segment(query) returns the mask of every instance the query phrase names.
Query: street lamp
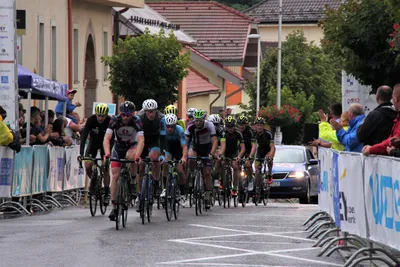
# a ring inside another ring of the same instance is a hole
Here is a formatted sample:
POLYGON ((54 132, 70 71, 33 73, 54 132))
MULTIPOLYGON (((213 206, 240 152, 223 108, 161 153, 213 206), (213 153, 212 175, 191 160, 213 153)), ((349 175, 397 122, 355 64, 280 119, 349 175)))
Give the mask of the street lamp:
MULTIPOLYGON (((279 0, 279 17, 278 38, 278 49, 277 76, 277 99, 276 104, 278 109, 282 108, 281 107, 281 74, 282 56, 281 51, 282 53, 282 0, 279 0)), ((277 145, 281 145, 282 139, 282 133, 280 127, 276 127, 275 136, 275 144, 277 145)))
POLYGON ((248 34, 248 39, 256 39, 258 40, 257 57, 257 94, 256 111, 256 116, 257 118, 260 107, 260 67, 261 49, 261 35, 257 34, 250 34, 249 36, 248 34))

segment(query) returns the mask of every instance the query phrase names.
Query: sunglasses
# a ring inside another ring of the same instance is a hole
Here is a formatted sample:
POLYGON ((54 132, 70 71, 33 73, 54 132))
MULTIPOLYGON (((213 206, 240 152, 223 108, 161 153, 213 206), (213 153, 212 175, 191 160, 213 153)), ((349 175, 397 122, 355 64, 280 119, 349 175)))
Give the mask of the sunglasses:
POLYGON ((133 113, 131 112, 122 112, 119 114, 123 117, 131 117, 133 113))
POLYGON ((108 115, 95 115, 98 117, 103 118, 107 116, 108 115))
POLYGON ((171 129, 175 127, 175 125, 166 125, 166 129, 167 128, 171 129))

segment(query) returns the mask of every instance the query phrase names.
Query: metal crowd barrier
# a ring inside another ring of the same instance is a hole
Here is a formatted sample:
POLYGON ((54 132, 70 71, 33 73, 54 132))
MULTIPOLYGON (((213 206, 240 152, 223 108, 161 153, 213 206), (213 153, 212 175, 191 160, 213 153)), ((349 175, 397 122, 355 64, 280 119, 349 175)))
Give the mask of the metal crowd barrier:
POLYGON ((344 266, 351 267, 365 261, 382 261, 388 266, 400 266, 400 262, 386 247, 396 250, 400 250, 400 159, 388 157, 364 157, 361 153, 341 152, 319 147, 320 170, 319 181, 319 192, 318 197, 320 210, 307 219, 303 224, 309 233, 307 237, 317 239, 312 247, 322 247, 318 256, 326 255, 328 257, 335 251, 344 249, 355 252, 347 260, 344 266))
POLYGON ((31 215, 35 210, 44 211, 48 211, 54 208, 62 208, 66 205, 78 205, 81 195, 81 189, 85 187, 85 173, 80 171, 77 159, 79 152, 79 146, 75 145, 68 147, 55 147, 44 145, 42 146, 22 146, 20 153, 15 153, 7 147, 1 146, 0 149, 0 211, 5 212, 17 213, 31 215))

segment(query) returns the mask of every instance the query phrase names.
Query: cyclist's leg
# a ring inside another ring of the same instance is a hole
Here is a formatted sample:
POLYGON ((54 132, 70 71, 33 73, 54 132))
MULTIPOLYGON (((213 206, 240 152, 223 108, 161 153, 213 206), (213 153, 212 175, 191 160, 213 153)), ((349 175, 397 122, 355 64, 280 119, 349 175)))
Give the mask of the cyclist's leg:
MULTIPOLYGON (((120 163, 116 162, 111 162, 112 181, 111 184, 111 202, 113 206, 113 208, 110 213, 109 218, 111 221, 115 220, 116 214, 116 206, 117 186, 118 180, 120 175, 121 167, 120 163)), ((112 150, 112 155, 111 155, 113 159, 118 159, 125 158, 125 155, 127 150, 125 149, 119 149, 114 145, 113 149, 112 150)))
POLYGON ((268 172, 267 174, 268 178, 268 182, 269 184, 272 183, 273 179, 272 178, 272 172, 273 164, 273 160, 271 157, 270 160, 269 158, 267 162, 268 172))
MULTIPOLYGON (((131 180, 129 184, 129 190, 132 197, 135 193, 134 183, 134 179, 136 178, 137 172, 137 164, 135 163, 131 163, 133 164, 129 164, 131 175, 131 180)), ((136 151, 137 146, 135 145, 131 147, 130 147, 127 152, 126 155, 126 159, 129 160, 133 160, 135 159, 136 151)))
POLYGON ((247 179, 251 179, 253 175, 252 162, 251 160, 246 160, 245 167, 247 175, 247 179))
POLYGON ((232 161, 232 167, 234 172, 233 177, 233 189, 236 190, 237 190, 239 184, 240 178, 239 165, 237 161, 235 160, 236 161, 232 161))
MULTIPOLYGON (((95 157, 97 153, 97 151, 96 147, 93 147, 91 143, 90 141, 85 152, 84 157, 95 157)), ((92 167, 94 163, 91 161, 87 161, 84 163, 85 167, 86 173, 89 178, 91 178, 92 174, 92 167)))
MULTIPOLYGON (((104 170, 103 176, 104 190, 104 204, 108 204, 110 200, 110 177, 109 166, 105 166, 107 167, 104 170)), ((102 158, 104 158, 105 153, 103 148, 102 147, 100 151, 101 157, 102 158)))
MULTIPOLYGON (((153 187, 154 191, 152 192, 155 192, 154 197, 158 197, 160 185, 160 181, 161 165, 159 162, 154 162, 152 168, 154 182, 153 180, 154 189, 153 187)), ((154 161, 158 161, 161 154, 160 152, 160 148, 155 146, 151 148, 149 154, 149 158, 154 161)))

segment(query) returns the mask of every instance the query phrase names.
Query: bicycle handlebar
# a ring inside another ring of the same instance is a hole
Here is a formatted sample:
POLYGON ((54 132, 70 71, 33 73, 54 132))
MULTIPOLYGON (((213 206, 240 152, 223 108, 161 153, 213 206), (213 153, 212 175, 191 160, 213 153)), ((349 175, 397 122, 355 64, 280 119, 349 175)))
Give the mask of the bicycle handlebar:
POLYGON ((215 159, 215 157, 207 157, 193 156, 188 156, 188 159, 202 160, 206 160, 215 159))
POLYGON ((135 161, 123 159, 110 159, 111 162, 127 163, 129 164, 130 163, 135 163, 138 161, 133 160, 135 161))
POLYGON ((102 158, 98 158, 84 157, 78 156, 77 160, 80 162, 87 160, 90 161, 94 161, 103 160, 102 158))

